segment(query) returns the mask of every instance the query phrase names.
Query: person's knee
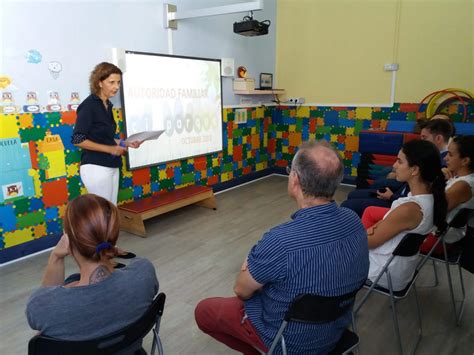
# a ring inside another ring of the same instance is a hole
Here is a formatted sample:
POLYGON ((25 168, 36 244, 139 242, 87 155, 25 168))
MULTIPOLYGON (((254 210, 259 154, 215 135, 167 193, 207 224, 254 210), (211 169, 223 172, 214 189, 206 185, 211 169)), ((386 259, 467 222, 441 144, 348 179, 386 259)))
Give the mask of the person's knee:
POLYGON ((209 298, 201 301, 196 306, 194 314, 196 323, 200 329, 204 332, 212 331, 215 327, 216 323, 216 305, 213 298, 209 298))

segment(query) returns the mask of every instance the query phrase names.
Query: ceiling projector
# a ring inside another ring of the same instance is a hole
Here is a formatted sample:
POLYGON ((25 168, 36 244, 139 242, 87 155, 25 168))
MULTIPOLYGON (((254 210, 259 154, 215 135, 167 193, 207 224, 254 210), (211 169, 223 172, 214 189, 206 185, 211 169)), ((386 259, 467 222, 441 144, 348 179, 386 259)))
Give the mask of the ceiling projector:
POLYGON ((259 36, 268 34, 268 29, 270 25, 270 21, 268 20, 263 21, 259 22, 258 20, 253 20, 252 18, 246 19, 244 17, 244 21, 240 22, 235 22, 233 25, 233 29, 234 33, 245 36, 259 36))

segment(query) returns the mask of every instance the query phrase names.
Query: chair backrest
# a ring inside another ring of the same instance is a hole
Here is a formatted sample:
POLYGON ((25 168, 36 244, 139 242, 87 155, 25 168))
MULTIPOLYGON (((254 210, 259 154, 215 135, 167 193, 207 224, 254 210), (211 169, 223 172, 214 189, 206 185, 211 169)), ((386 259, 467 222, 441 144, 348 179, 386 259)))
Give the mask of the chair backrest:
POLYGON ((395 256, 400 256, 407 257, 416 255, 419 251, 420 247, 427 235, 414 233, 407 233, 399 243, 392 253, 395 256))
POLYGON ((449 224, 449 227, 460 228, 462 228, 467 225, 470 215, 473 210, 465 208, 459 210, 449 224))
POLYGON ((344 295, 339 296, 329 297, 311 294, 303 294, 298 296, 294 299, 285 315, 285 319, 287 322, 292 321, 306 323, 324 323, 336 320, 346 312, 351 309, 354 303, 355 297, 360 288, 359 288, 354 291, 344 295))
POLYGON ((75 341, 63 340, 52 338, 46 336, 38 335, 29 340, 29 347, 28 355, 35 355, 58 354, 79 355, 83 354, 94 355, 101 355, 114 354, 127 348, 145 337, 159 319, 163 313, 166 295, 163 293, 158 294, 145 314, 132 324, 120 330, 108 335, 95 339, 80 341, 75 341))

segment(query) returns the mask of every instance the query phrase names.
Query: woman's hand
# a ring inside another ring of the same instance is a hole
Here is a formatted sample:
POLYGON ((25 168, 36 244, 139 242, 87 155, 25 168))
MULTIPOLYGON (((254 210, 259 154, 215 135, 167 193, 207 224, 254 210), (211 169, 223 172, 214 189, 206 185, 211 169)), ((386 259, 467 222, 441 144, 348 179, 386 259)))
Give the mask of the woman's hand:
POLYGON ((443 170, 442 171, 444 175, 446 180, 448 180, 454 177, 454 173, 446 167, 445 167, 441 169, 443 170))
POLYGON ((134 141, 130 142, 127 142, 125 143, 127 147, 133 148, 135 149, 140 147, 140 145, 144 142, 140 141, 134 141))
POLYGON ((52 255, 59 259, 63 259, 68 255, 70 254, 69 241, 67 234, 63 234, 61 238, 57 244, 54 248, 52 252, 52 255))
POLYGON ((119 156, 123 155, 127 152, 127 148, 119 145, 114 145, 116 146, 110 146, 110 154, 114 155, 115 156, 119 156))

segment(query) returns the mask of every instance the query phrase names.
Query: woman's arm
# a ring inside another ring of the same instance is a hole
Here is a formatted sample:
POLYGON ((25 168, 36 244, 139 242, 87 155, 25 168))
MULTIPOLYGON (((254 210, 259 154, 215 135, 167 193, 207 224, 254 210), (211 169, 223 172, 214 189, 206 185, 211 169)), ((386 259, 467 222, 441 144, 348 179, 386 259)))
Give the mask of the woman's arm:
POLYGON ((42 282, 42 286, 58 286, 64 284, 65 274, 64 259, 69 253, 69 242, 66 234, 63 234, 60 240, 51 253, 48 262, 43 278, 42 282))
POLYGON ((114 155, 122 155, 126 153, 127 149, 126 147, 123 147, 119 145, 108 145, 96 143, 88 139, 87 139, 83 141, 74 145, 81 148, 89 150, 107 153, 114 155))
POLYGON ((367 230, 368 234, 368 243, 369 249, 373 249, 383 244, 405 230, 410 230, 416 228, 422 220, 423 216, 420 206, 414 202, 408 202, 397 207, 389 213, 387 217, 376 224, 367 230))
POLYGON ((472 193, 470 185, 465 181, 460 180, 453 184, 446 192, 446 197, 448 204, 448 212, 452 210, 462 203, 469 201, 472 197, 472 193))

